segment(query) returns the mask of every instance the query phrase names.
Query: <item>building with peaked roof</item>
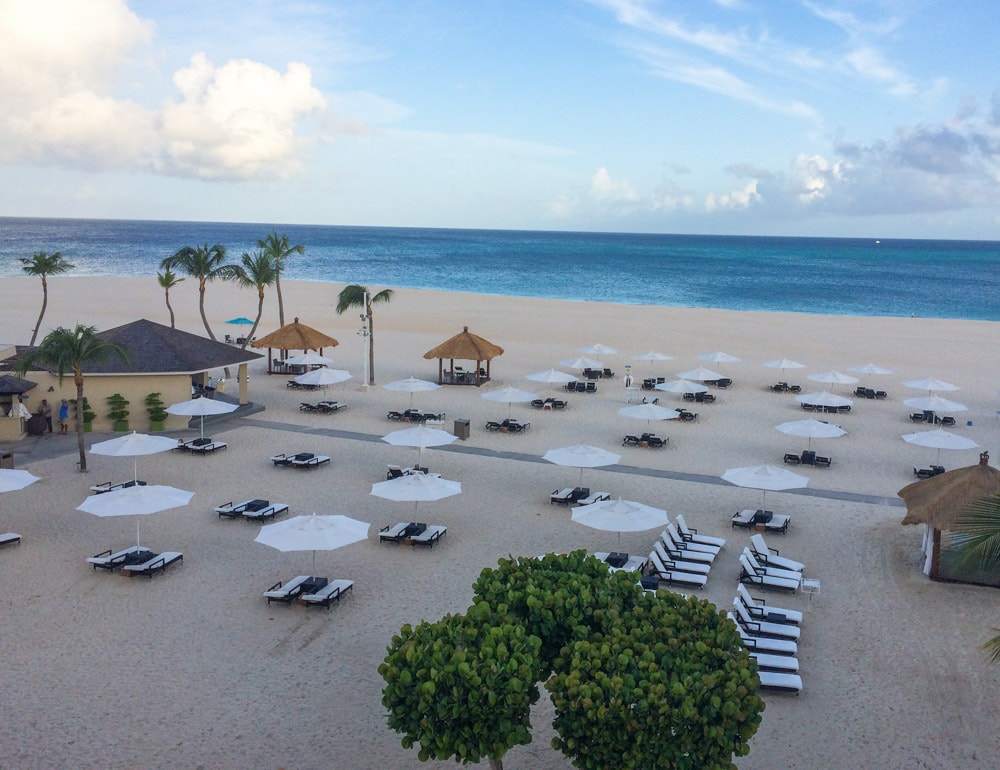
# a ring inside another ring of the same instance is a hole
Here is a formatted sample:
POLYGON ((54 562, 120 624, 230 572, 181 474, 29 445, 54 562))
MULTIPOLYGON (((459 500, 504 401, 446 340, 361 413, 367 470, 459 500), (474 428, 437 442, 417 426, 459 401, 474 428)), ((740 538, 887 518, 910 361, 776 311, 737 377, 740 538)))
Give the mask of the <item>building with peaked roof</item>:
MULTIPOLYGON (((211 394, 211 384, 217 384, 221 390, 231 387, 224 379, 210 379, 210 372, 228 368, 236 368, 236 387, 240 404, 249 404, 247 362, 263 357, 258 354, 143 319, 100 332, 99 336, 119 345, 129 353, 127 359, 112 354, 105 362, 93 362, 84 367, 85 393, 91 409, 97 416, 93 422, 94 430, 112 430, 106 399, 113 394, 121 394, 128 401, 129 429, 148 430, 150 422, 146 413, 146 398, 155 392, 166 405, 191 398, 193 391, 205 389, 211 394)), ((60 385, 56 372, 32 372, 32 380, 38 383, 37 392, 44 394, 32 399, 27 408, 34 412, 43 397, 55 408, 61 398, 74 399, 76 394, 72 376, 67 376, 60 385)), ((167 429, 183 429, 188 423, 183 416, 170 416, 166 422, 167 429)), ((16 368, 16 357, 9 360, 8 368, 16 368)))

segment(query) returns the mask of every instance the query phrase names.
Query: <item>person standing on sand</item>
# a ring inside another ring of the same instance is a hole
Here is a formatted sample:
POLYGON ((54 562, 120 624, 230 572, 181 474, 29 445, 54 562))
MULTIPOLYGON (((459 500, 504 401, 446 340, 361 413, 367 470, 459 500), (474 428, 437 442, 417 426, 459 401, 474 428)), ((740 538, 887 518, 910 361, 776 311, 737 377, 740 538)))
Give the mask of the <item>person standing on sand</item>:
POLYGON ((69 405, 67 399, 62 399, 59 407, 58 416, 60 428, 60 434, 67 434, 68 428, 69 405))
POLYGON ((42 399, 39 409, 39 414, 46 419, 48 433, 53 433, 52 410, 46 399, 42 399))

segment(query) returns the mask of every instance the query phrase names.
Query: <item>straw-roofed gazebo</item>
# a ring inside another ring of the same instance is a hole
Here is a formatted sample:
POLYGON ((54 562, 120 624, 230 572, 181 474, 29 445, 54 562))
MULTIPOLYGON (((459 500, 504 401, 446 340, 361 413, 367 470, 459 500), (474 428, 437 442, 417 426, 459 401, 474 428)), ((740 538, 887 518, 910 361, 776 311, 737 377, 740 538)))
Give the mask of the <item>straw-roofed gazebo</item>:
POLYGON ((926 524, 923 546, 925 557, 924 571, 932 580, 984 583, 1000 586, 1000 576, 971 575, 969 571, 954 563, 951 534, 958 533, 961 541, 961 519, 972 503, 1000 494, 1000 471, 988 465, 989 452, 982 452, 978 465, 957 469, 910 484, 896 493, 906 502, 907 512, 902 524, 926 524))
POLYGON ((424 354, 425 359, 439 359, 439 373, 438 384, 480 385, 491 380, 491 360, 505 352, 502 348, 470 332, 467 326, 461 332, 424 354), (475 366, 470 372, 455 366, 455 361, 475 361, 475 366), (444 363, 445 358, 449 361, 449 367, 445 370, 444 363), (480 366, 485 362, 485 369, 480 366))
POLYGON ((287 373, 288 368, 282 363, 289 350, 300 350, 304 351, 315 350, 321 354, 324 347, 334 347, 340 344, 336 339, 302 323, 296 317, 293 322, 251 343, 254 348, 268 348, 268 373, 287 373), (272 353, 273 348, 281 351, 281 358, 273 358, 272 353))

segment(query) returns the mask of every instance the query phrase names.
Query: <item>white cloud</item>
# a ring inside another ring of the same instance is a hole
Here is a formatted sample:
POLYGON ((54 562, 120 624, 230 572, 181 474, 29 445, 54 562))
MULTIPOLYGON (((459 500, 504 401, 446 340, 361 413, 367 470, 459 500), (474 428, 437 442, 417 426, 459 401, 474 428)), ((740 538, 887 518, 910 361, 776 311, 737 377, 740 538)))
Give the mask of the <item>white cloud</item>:
POLYGON ((720 194, 709 193, 706 197, 705 204, 705 211, 710 213, 720 210, 744 210, 761 199, 757 191, 757 183, 755 179, 746 184, 743 188, 720 194))
POLYGON ((602 203, 619 204, 633 204, 638 203, 640 199, 639 195, 628 182, 613 180, 606 168, 601 167, 592 176, 590 184, 590 192, 593 198, 602 203))
POLYGON ((286 175, 295 168, 301 141, 295 133, 297 119, 325 105, 324 96, 311 85, 311 71, 303 64, 291 62, 283 74, 260 63, 248 60, 231 60, 218 69, 201 52, 192 57, 189 67, 175 73, 174 80, 182 99, 165 107, 161 116, 162 136, 166 158, 161 170, 210 179, 245 179, 286 175))

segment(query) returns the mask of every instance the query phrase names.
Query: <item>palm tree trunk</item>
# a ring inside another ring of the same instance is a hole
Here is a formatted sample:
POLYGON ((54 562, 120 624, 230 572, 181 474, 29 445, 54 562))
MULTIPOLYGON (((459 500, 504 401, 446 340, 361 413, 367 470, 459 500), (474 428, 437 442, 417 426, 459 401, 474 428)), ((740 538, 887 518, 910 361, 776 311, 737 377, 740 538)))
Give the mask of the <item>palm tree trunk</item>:
POLYGON ((264 299, 264 293, 262 289, 259 292, 258 312, 253 325, 248 335, 244 339, 241 349, 245 350, 250 341, 254 336, 260 320, 262 316, 264 299))
POLYGON ((175 315, 169 300, 169 289, 165 289, 165 299, 168 309, 170 316, 170 324, 172 329, 176 328, 175 327, 175 315))
POLYGON ((489 760, 490 770, 503 770, 503 763, 502 758, 498 759, 490 758, 489 760))
POLYGON ((77 372, 74 376, 76 388, 76 402, 75 406, 76 418, 76 428, 79 457, 79 465, 81 474, 87 472, 86 454, 84 444, 83 412, 84 406, 84 381, 81 373, 77 372))
POLYGON ((279 261, 275 278, 275 286, 277 295, 279 314, 279 329, 285 325, 284 316, 283 300, 280 283, 280 261, 279 261))
POLYGON ((214 334, 208 322, 204 307, 204 302, 206 290, 206 284, 204 280, 202 280, 199 289, 199 304, 200 314, 209 337, 212 341, 216 341, 214 334))
POLYGON ((35 326, 29 345, 34 346, 41 323, 47 307, 47 282, 44 273, 41 277, 43 292, 43 300, 42 307, 35 326))
POLYGON ((373 317, 370 304, 366 309, 368 318, 369 342, 369 385, 375 386, 374 357, 374 338, 373 317))

